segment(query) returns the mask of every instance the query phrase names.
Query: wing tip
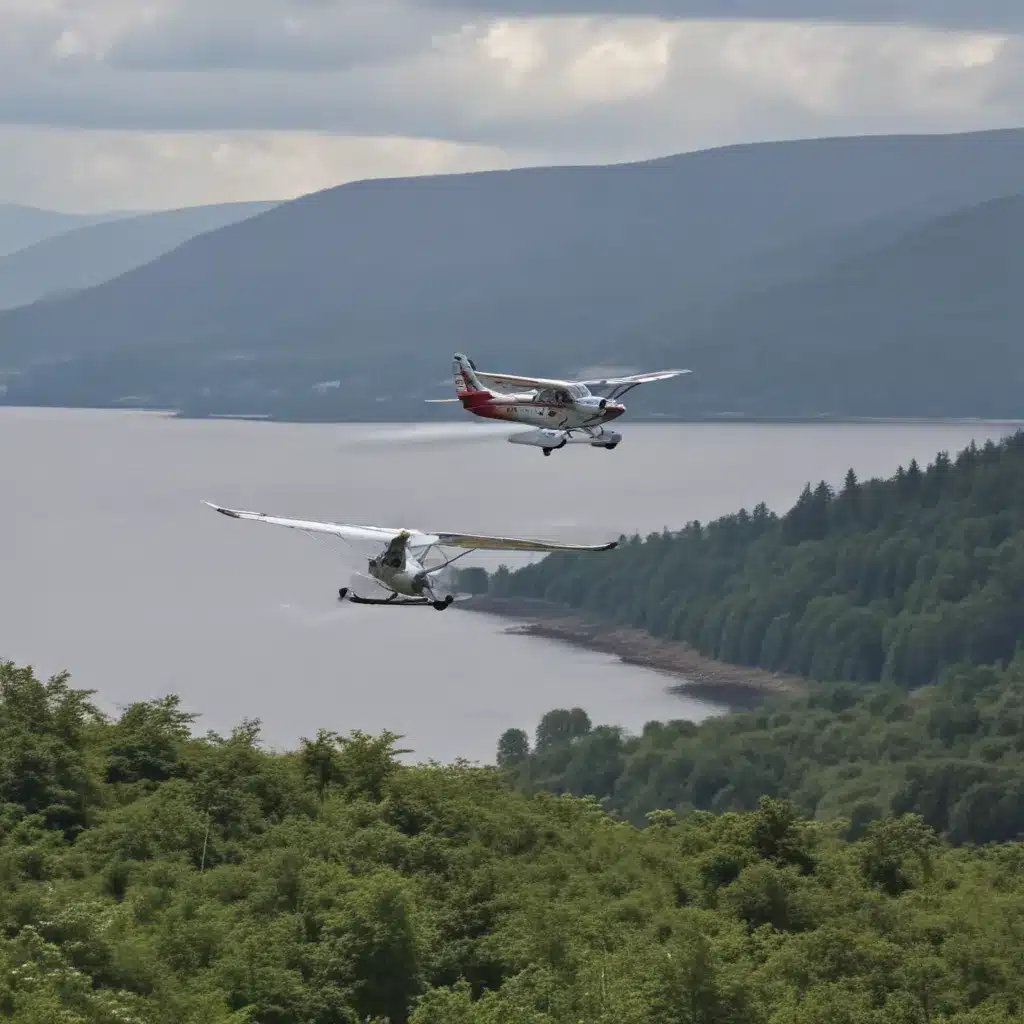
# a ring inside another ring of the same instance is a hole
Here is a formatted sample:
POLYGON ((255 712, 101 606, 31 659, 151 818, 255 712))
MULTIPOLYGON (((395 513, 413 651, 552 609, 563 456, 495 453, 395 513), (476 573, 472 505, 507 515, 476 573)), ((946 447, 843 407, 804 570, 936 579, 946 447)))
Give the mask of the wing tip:
POLYGON ((203 500, 203 504, 226 516, 238 519, 241 518, 236 511, 222 507, 208 501, 203 500))

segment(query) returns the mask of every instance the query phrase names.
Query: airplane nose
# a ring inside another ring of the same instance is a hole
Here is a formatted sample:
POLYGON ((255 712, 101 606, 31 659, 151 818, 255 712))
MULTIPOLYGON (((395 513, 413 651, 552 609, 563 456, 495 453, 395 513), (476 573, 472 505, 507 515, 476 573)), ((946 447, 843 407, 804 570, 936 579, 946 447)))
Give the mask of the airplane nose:
POLYGON ((625 411, 625 406, 616 402, 608 402, 605 408, 606 416, 609 419, 619 418, 625 411))

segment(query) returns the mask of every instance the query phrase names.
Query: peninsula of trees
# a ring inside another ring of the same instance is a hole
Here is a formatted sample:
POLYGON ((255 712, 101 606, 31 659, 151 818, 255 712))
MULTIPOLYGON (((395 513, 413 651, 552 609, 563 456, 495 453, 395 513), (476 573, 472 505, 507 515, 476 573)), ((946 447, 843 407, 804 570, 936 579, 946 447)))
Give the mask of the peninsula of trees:
POLYGON ((595 796, 607 809, 639 823, 653 810, 743 811, 753 809, 762 795, 791 799, 803 814, 823 820, 846 818, 851 837, 885 815, 913 812, 956 844, 1014 839, 1024 830, 1024 432, 997 443, 969 447, 953 458, 941 452, 924 470, 913 462, 889 479, 860 482, 851 469, 837 494, 824 483, 806 487, 796 504, 781 517, 761 506, 705 524, 691 523, 679 532, 630 539, 600 559, 558 554, 511 573, 501 569, 489 581, 495 595, 538 598, 569 606, 599 621, 625 624, 692 645, 711 658, 802 675, 814 681, 804 696, 772 700, 756 710, 702 723, 652 723, 632 738, 613 725, 593 726, 582 709, 553 711, 541 722, 532 751, 525 733, 511 729, 500 739, 499 760, 522 789, 595 796))
POLYGON ((924 470, 914 461, 887 480, 860 482, 852 468, 837 494, 824 482, 806 487, 794 506, 780 518, 762 504, 706 524, 692 522, 678 532, 624 539, 617 549, 598 558, 560 552, 512 573, 499 569, 490 582, 495 596, 541 598, 691 645, 706 655, 726 662, 788 672, 824 681, 887 682, 907 689, 935 681, 943 668, 960 663, 991 664, 1011 661, 1024 634, 1024 431, 1000 442, 965 448, 953 459, 943 452, 924 470))

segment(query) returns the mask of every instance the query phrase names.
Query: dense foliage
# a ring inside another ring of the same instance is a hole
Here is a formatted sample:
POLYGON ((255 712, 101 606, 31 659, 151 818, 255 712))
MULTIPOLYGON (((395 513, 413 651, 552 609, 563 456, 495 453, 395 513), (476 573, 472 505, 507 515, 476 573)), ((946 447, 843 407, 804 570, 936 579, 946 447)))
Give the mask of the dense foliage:
POLYGON ((850 835, 861 835, 866 824, 887 814, 918 813, 926 823, 955 843, 1008 840, 1024 835, 1024 662, 1023 658, 1004 670, 991 667, 958 668, 943 683, 910 693, 895 687, 844 684, 818 687, 809 695, 702 722, 649 723, 640 736, 629 736, 615 726, 592 726, 582 709, 551 711, 539 724, 533 751, 521 730, 508 730, 499 742, 498 761, 522 789, 597 796, 606 808, 638 824, 654 809, 734 811, 754 809, 762 795, 788 798, 806 816, 829 820, 842 816, 850 821, 850 835))
POLYGON ((838 494, 824 482, 806 487, 793 508, 779 518, 762 504, 704 525, 693 521, 680 532, 631 538, 601 557, 559 553, 512 573, 499 570, 492 579, 492 591, 500 596, 543 598, 691 645, 712 658, 831 681, 886 682, 909 688, 935 681, 944 667, 959 663, 992 664, 1012 660, 1024 631, 1024 432, 1020 432, 998 444, 972 445, 952 460, 943 452, 924 471, 914 462, 890 479, 859 482, 852 468, 838 494))
MULTIPOLYGON (((105 720, 65 676, 42 684, 29 670, 0 665, 0 1015, 21 1024, 346 1024, 373 1020, 421 1024, 654 1024, 683 1021, 740 1024, 883 1024, 924 1021, 987 1024, 1018 1019, 1024 1004, 1024 851, 1017 843, 969 850, 950 847, 916 816, 887 817, 854 843, 841 838, 842 825, 802 821, 786 802, 764 798, 749 815, 657 812, 644 830, 612 819, 591 800, 513 792, 500 771, 466 766, 403 766, 396 759, 395 737, 321 732, 293 753, 273 754, 260 749, 258 723, 244 721, 228 736, 191 737, 191 719, 173 698, 135 704, 114 721, 105 720)), ((553 739, 588 725, 569 712, 550 724, 553 739)))

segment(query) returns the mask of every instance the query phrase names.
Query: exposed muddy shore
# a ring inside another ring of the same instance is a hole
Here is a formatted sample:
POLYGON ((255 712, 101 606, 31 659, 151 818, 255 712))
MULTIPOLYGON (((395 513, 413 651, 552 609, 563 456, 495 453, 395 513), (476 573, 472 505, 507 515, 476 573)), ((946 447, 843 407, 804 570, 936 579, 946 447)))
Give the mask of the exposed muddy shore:
POLYGON ((803 680, 758 669, 727 664, 705 657, 686 644, 656 639, 642 630, 611 626, 588 620, 571 610, 539 600, 476 596, 459 600, 455 608, 519 620, 506 632, 558 640, 620 657, 624 662, 640 665, 678 678, 679 682, 670 689, 738 710, 755 706, 768 697, 800 693, 806 684, 803 680))

